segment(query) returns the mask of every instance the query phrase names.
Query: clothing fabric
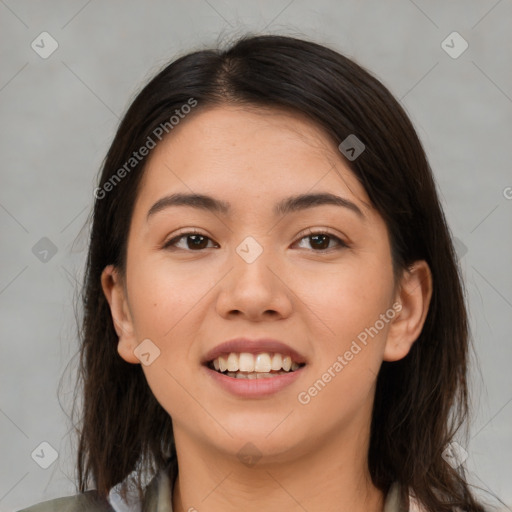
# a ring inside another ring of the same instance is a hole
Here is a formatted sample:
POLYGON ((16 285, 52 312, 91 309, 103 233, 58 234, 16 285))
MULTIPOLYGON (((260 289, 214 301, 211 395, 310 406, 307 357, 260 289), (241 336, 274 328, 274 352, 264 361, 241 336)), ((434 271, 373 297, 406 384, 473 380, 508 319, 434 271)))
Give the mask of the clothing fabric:
MULTIPOLYGON (((177 464, 174 457, 151 481, 146 488, 144 498, 141 503, 134 494, 129 495, 127 503, 122 500, 119 494, 119 484, 111 489, 107 500, 100 498, 94 490, 79 495, 51 500, 37 504, 17 512, 172 512, 172 489, 177 473, 177 464)), ((419 512, 423 511, 413 496, 409 496, 409 508, 400 503, 400 487, 398 483, 393 483, 387 495, 385 501, 384 512, 419 512)))

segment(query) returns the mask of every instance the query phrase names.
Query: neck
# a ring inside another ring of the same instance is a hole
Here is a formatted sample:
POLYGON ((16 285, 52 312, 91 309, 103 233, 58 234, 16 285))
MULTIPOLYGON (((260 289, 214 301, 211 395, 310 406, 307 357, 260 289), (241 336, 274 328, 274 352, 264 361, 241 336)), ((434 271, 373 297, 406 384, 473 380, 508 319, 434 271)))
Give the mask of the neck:
POLYGON ((237 457, 209 449, 179 434, 176 438, 179 472, 173 491, 173 512, 190 512, 206 510, 210 512, 260 511, 275 512, 286 510, 292 512, 319 510, 326 512, 383 512, 384 494, 372 484, 367 465, 366 435, 360 432, 356 437, 346 436, 351 442, 340 440, 335 447, 332 443, 321 444, 303 454, 299 454, 286 460, 264 462, 265 457, 250 467, 243 465, 237 457))

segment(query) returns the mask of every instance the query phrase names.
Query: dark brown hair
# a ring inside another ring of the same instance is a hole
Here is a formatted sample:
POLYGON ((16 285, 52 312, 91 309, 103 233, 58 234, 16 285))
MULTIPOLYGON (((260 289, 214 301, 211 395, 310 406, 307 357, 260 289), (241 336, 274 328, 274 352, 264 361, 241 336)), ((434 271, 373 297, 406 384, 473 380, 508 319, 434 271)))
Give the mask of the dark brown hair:
POLYGON ((368 465, 374 484, 385 493, 395 480, 401 484, 404 498, 409 488, 430 512, 450 512, 459 507, 468 512, 484 511, 472 496, 460 466, 456 471, 441 456, 467 418, 468 406, 467 370, 469 341, 468 322, 461 279, 451 238, 424 150, 407 115, 388 90, 366 70, 334 50, 306 40, 276 35, 244 36, 224 50, 208 49, 186 54, 165 67, 138 94, 122 120, 104 163, 93 213, 92 229, 82 295, 83 305, 79 381, 83 402, 81 411, 77 468, 80 492, 87 490, 91 478, 101 497, 107 496, 109 489, 137 469, 139 490, 142 494, 142 475, 151 475, 164 466, 174 452, 171 418, 153 396, 140 366, 127 363, 117 353, 118 340, 100 281, 102 270, 111 263, 124 271, 128 230, 146 157, 113 183, 112 178, 148 140, 163 123, 192 98, 198 103, 191 115, 206 107, 227 104, 286 109, 306 115, 337 144, 353 133, 367 148, 355 161, 346 161, 388 227, 395 271, 404 269, 416 260, 425 259, 433 274, 433 293, 424 329, 407 356, 398 362, 384 362, 378 376, 372 422, 368 465))

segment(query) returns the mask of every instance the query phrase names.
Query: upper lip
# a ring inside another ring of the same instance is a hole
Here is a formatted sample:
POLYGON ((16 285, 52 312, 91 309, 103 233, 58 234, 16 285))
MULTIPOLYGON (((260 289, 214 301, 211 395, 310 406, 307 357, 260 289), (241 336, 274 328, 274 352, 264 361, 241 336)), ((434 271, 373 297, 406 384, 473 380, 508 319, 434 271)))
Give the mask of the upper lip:
POLYGON ((290 346, 278 340, 267 338, 254 339, 244 338, 236 338, 222 343, 207 352, 203 359, 203 364, 210 362, 223 354, 236 353, 250 353, 255 354, 267 352, 268 353, 278 353, 284 355, 289 355, 294 362, 301 364, 306 362, 305 357, 290 346))

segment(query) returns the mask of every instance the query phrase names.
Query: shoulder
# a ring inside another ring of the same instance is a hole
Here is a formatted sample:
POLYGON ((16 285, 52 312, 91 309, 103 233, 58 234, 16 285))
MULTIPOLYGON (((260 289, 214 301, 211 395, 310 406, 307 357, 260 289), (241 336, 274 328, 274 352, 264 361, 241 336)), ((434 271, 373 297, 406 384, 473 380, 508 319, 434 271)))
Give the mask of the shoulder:
POLYGON ((18 511, 19 512, 114 512, 114 510, 107 501, 100 498, 95 491, 88 491, 82 494, 54 499, 36 504, 18 511))

